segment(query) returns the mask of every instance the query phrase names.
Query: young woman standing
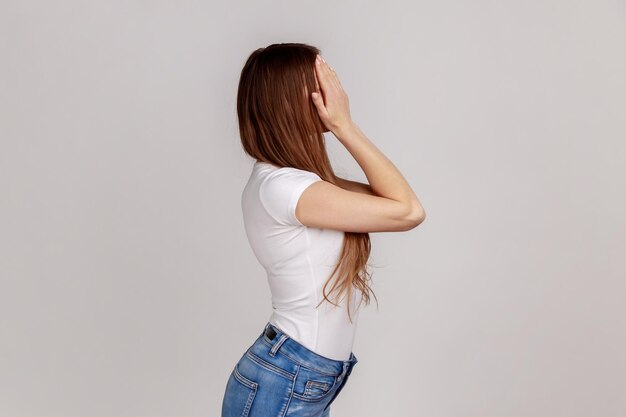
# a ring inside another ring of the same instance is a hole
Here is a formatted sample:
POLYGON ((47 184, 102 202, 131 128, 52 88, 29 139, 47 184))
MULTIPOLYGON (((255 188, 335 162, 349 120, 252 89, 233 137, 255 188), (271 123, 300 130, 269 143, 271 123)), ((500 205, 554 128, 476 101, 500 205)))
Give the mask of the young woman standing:
POLYGON ((237 101, 240 134, 244 151, 256 160, 242 194, 241 203, 247 237, 255 256, 265 269, 272 296, 272 314, 260 334, 235 365, 227 381, 222 406, 222 417, 297 417, 306 416, 329 417, 331 404, 345 385, 357 360, 352 350, 361 302, 369 303, 372 293, 367 263, 370 253, 369 232, 401 232, 413 229, 425 219, 425 211, 410 186, 397 168, 363 133, 351 118, 348 98, 335 71, 320 57, 318 48, 301 43, 283 43, 257 49, 250 55, 241 72, 237 101), (351 154, 369 179, 367 184, 336 177, 326 152, 324 132, 331 132, 351 154))

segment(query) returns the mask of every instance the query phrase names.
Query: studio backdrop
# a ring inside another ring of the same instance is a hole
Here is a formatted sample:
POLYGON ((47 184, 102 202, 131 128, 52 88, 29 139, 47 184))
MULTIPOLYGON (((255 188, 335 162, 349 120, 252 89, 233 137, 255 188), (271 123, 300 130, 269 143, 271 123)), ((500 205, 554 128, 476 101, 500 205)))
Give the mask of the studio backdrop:
MULTIPOLYGON (((228 375, 239 357, 258 335, 272 312, 265 273, 247 243, 239 200, 253 162, 241 149, 235 106, 238 77, 246 58, 254 49, 280 42, 304 42, 318 47, 343 82, 355 122, 403 173, 428 213, 424 223, 407 233, 372 233, 372 280, 377 299, 362 310, 354 350, 360 361, 333 407, 333 417, 427 416, 432 417, 621 417, 625 415, 626 289, 626 6, 622 0, 313 2, 119 1, 2 1, 0 15, 0 417, 217 417, 228 375)), ((364 173, 331 133, 324 134, 336 174, 365 183, 364 173)))

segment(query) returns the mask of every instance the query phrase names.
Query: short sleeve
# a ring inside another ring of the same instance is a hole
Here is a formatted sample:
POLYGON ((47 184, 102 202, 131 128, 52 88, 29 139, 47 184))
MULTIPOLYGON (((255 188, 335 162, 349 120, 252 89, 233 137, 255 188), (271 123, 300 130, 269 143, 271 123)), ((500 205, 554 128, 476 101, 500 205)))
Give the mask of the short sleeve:
POLYGON ((280 224, 285 225, 304 226, 297 218, 295 214, 296 207, 300 197, 306 188, 313 183, 322 179, 315 173, 291 167, 283 167, 276 170, 266 177, 259 189, 260 199, 267 212, 280 224))

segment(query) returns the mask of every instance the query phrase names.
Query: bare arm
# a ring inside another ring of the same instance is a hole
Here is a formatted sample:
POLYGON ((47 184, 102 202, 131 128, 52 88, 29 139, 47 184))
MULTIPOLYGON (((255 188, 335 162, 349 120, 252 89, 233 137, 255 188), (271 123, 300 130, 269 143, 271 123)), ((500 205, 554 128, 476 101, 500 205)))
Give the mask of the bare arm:
POLYGON ((370 184, 363 183, 356 181, 345 179, 346 178, 337 177, 338 186, 339 186, 345 190, 356 192, 369 195, 376 195, 371 188, 370 184))
POLYGON ((339 128, 333 132, 355 159, 367 176, 370 189, 373 194, 403 203, 410 207, 415 217, 420 218, 425 217, 425 212, 418 198, 402 174, 395 166, 365 135, 355 123, 350 123, 339 128))
POLYGON ((414 228, 425 219, 425 212, 419 200, 406 180, 395 166, 365 135, 351 119, 349 112, 348 99, 336 75, 325 62, 318 60, 315 65, 316 76, 322 91, 312 93, 312 99, 325 126, 330 130, 352 155, 363 170, 369 181, 368 185, 343 179, 338 186, 326 181, 317 181, 308 186, 300 197, 296 207, 296 216, 302 224, 313 227, 326 228, 357 232, 405 231, 414 228))

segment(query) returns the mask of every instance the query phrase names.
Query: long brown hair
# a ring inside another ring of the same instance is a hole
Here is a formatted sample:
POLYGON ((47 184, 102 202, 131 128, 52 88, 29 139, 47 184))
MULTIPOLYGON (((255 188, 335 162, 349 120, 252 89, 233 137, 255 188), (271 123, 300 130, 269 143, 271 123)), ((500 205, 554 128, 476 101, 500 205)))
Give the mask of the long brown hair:
MULTIPOLYGON (((314 69, 315 57, 321 51, 317 47, 300 43, 281 43, 254 50, 247 60, 241 72, 237 96, 237 110, 240 136, 244 151, 256 160, 280 167, 292 167, 315 173, 329 183, 338 184, 327 153, 324 138, 324 126, 310 97, 310 93, 317 90, 314 69)), ((376 297, 368 283, 371 279, 371 274, 367 269, 371 248, 369 233, 344 232, 345 236, 339 260, 323 288, 323 299, 317 307, 325 300, 339 306, 327 297, 326 290, 333 276, 337 274, 330 291, 338 290, 337 299, 346 292, 348 297, 348 315, 351 322, 350 307, 351 295, 354 287, 361 292, 361 301, 370 302, 370 293, 376 297)))

